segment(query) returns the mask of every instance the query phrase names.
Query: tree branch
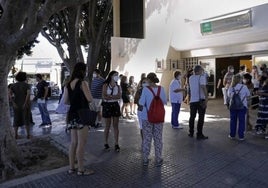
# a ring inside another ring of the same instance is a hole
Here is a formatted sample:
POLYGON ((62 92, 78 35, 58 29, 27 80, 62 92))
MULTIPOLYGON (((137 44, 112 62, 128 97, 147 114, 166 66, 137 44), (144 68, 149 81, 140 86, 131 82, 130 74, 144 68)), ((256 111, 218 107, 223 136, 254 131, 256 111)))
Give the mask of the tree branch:
MULTIPOLYGON (((37 0, 28 0, 24 5, 20 7, 22 11, 21 15, 35 12, 32 18, 28 20, 27 24, 24 23, 25 19, 16 24, 16 27, 13 26, 15 32, 10 35, 6 35, 0 34, 0 42, 4 42, 7 44, 4 46, 8 47, 8 50, 17 51, 18 48, 24 45, 29 41, 35 39, 38 35, 42 28, 42 27, 54 13, 59 11, 67 7, 83 4, 91 0, 49 0, 45 1, 45 4, 41 5, 37 12, 37 7, 39 3, 37 0), (30 1, 30 6, 25 8, 25 5, 29 4, 30 1), (33 21, 33 23, 30 23, 29 20, 33 21), (23 25, 23 28, 20 27, 23 25)), ((11 18, 5 18, 5 11, 12 13, 12 7, 20 5, 17 2, 24 2, 27 0, 10 0, 5 3, 3 16, 0 20, 0 30, 3 32, 8 25, 9 27, 10 21, 17 19, 17 15, 13 13, 11 18), (16 3, 16 4, 11 5, 11 2, 16 3), (5 19, 2 21, 3 17, 5 19), (16 18, 13 17, 16 16, 16 18)))

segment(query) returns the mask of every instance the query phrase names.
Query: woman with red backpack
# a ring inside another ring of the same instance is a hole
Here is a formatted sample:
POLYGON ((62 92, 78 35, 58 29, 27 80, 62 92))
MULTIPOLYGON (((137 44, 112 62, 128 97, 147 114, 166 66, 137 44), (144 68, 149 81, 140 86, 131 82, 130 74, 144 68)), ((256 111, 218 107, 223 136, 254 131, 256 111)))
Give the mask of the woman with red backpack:
POLYGON ((155 156, 155 165, 160 167, 163 163, 162 154, 162 149, 163 145, 162 140, 163 125, 164 119, 163 120, 164 112, 164 107, 167 103, 167 101, 164 88, 162 86, 158 86, 159 80, 154 72, 147 75, 149 86, 143 88, 141 96, 139 100, 139 105, 147 110, 143 110, 142 118, 143 140, 143 148, 142 146, 143 154, 143 165, 148 167, 149 162, 148 158, 150 154, 151 145, 152 139, 154 140, 155 156), (155 112, 156 117, 150 117, 155 114, 149 112, 153 110, 151 106, 156 100, 157 97, 159 101, 162 106, 158 106, 155 112), (161 117, 161 120, 157 120, 158 117, 161 117))

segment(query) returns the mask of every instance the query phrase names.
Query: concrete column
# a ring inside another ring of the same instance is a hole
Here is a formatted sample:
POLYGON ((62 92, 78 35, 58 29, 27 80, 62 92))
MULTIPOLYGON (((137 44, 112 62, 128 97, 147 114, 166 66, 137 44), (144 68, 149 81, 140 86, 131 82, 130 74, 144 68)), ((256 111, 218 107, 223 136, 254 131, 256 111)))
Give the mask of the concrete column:
POLYGON ((120 37, 120 0, 113 0, 113 36, 116 37, 120 37))

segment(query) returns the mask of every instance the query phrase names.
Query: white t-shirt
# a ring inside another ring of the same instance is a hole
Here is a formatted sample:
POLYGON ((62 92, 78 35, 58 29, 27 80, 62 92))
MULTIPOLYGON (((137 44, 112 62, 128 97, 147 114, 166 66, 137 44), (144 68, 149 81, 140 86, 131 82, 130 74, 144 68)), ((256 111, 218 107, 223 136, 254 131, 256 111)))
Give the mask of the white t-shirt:
MULTIPOLYGON (((247 100, 247 96, 248 97, 250 96, 250 92, 247 87, 248 86, 246 86, 242 84, 238 83, 234 88, 234 89, 237 94, 240 89, 242 90, 239 92, 239 94, 242 101, 243 99, 242 103, 243 101, 244 106, 248 108, 247 100), (242 89, 241 88, 242 86, 242 89)), ((228 96, 230 99, 233 95, 234 94, 233 87, 229 87, 228 92, 228 96)))
MULTIPOLYGON (((119 87, 121 86, 117 85, 116 84, 113 88, 109 83, 107 86, 107 94, 110 95, 117 95, 119 91, 120 88, 119 87)), ((103 99, 104 102, 117 102, 120 100, 118 99, 112 99, 106 100, 108 99, 103 99)))
POLYGON ((189 79, 190 91, 190 103, 193 102, 197 102, 201 99, 205 99, 205 95, 203 91, 200 86, 202 86, 200 85, 206 86, 206 77, 203 75, 192 75, 192 77, 191 75, 189 79))
MULTIPOLYGON (((144 120, 147 120, 148 118, 147 113, 149 109, 151 103, 153 99, 153 95, 151 91, 146 87, 144 87, 142 91, 142 92, 141 96, 139 100, 139 104, 143 106, 143 110, 141 114, 140 113, 140 118, 144 120)), ((167 101, 165 91, 163 87, 161 85, 160 97, 164 105, 168 104, 167 103, 167 101)), ((154 87, 152 88, 155 94, 157 94, 158 87, 154 87)))
POLYGON ((179 80, 175 79, 173 79, 170 84, 169 89, 169 99, 171 103, 181 103, 183 99, 183 92, 174 92, 174 90, 179 89, 181 89, 181 82, 179 80))

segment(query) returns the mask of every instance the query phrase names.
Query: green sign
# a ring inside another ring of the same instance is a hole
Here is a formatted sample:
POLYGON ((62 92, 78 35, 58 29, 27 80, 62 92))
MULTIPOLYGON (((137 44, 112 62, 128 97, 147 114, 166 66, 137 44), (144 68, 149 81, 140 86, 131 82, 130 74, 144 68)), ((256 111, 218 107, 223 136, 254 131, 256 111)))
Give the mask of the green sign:
POLYGON ((201 23, 201 33, 207 33, 212 32, 212 26, 211 22, 204 22, 206 23, 201 23))

